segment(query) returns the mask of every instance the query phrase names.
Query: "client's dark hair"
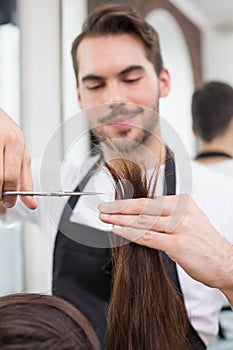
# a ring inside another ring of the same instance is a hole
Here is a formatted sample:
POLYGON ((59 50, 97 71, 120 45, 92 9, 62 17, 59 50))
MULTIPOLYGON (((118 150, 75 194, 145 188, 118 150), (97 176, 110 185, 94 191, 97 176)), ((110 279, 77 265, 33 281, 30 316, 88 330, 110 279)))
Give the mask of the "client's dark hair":
MULTIPOLYGON (((188 318, 182 297, 173 285, 168 277, 163 265, 161 255, 159 251, 132 243, 113 248, 113 257, 115 270, 112 294, 109 310, 108 320, 107 345, 107 350, 178 350, 187 349, 186 337, 188 324, 188 318)), ((119 159, 106 164, 116 184, 121 183, 115 187, 122 190, 116 190, 116 198, 127 198, 132 196, 132 188, 134 189, 133 198, 153 196, 154 189, 155 185, 151 186, 153 181, 147 181, 146 172, 135 162, 123 159, 119 159)))
POLYGON ((57 297, 48 295, 20 293, 18 294, 13 294, 0 297, 0 349, 3 350, 86 350, 100 350, 99 341, 94 331, 87 320, 76 308, 66 301, 57 297))

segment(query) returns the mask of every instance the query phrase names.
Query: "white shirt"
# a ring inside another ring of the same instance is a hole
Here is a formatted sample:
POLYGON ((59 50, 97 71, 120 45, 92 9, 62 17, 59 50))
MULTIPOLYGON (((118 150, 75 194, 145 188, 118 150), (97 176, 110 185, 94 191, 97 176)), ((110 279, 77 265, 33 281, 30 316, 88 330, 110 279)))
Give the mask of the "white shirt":
MULTIPOLYGON (((228 240, 232 240, 233 234, 233 220, 231 210, 233 199, 232 183, 230 179, 210 171, 205 167, 194 162, 192 162, 189 173, 182 177, 177 168, 177 193, 181 193, 190 187, 191 194, 194 199, 216 227, 228 240)), ((209 288, 194 280, 181 268, 177 266, 181 286, 184 297, 185 304, 193 326, 206 344, 212 337, 217 334, 218 328, 218 316, 224 300, 223 295, 216 289, 209 288)), ((35 211, 29 211, 19 199, 16 206, 9 210, 10 214, 26 220, 28 220, 40 225, 42 232, 45 236, 50 254, 50 258, 48 270, 48 277, 51 282, 52 260, 52 254, 59 221, 61 214, 67 200, 67 198, 47 198, 37 197, 38 207, 35 211)), ((96 172, 86 186, 84 191, 97 191, 107 194, 96 196, 82 196, 74 209, 70 220, 76 222, 94 227, 101 230, 108 230, 112 228, 108 225, 99 220, 97 206, 103 201, 108 201, 114 199, 114 193, 113 182, 109 175, 102 169, 96 172)), ((93 160, 90 160, 78 169, 67 163, 59 164, 51 164, 47 165, 33 164, 33 168, 34 190, 74 190, 80 180, 87 172, 90 167, 93 160)), ((161 167, 157 187, 156 194, 161 196, 163 188, 163 179, 164 167, 161 167)))
POLYGON ((219 162, 211 163, 203 163, 203 165, 207 166, 209 169, 223 174, 228 175, 233 177, 233 159, 230 159, 219 162))

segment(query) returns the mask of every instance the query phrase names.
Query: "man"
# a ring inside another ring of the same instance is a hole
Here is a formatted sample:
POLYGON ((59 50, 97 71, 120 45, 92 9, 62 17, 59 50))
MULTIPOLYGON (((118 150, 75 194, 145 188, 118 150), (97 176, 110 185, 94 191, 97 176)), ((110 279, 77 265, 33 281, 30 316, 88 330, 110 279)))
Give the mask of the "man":
POLYGON ((198 152, 196 160, 206 165, 211 169, 222 172, 229 175, 233 176, 233 88, 229 85, 222 82, 213 81, 203 85, 203 86, 195 91, 192 98, 192 108, 193 130, 198 142, 198 152))
MULTIPOLYGON (((166 159, 166 148, 159 138, 159 125, 158 110, 159 98, 168 96, 170 82, 169 73, 163 66, 157 32, 126 5, 111 5, 95 11, 85 22, 82 34, 73 42, 72 55, 76 74, 78 98, 81 108, 87 109, 87 116, 93 130, 100 140, 104 159, 111 157, 111 148, 118 147, 127 157, 134 153, 144 160, 150 171, 150 154, 160 164, 160 170, 156 195, 175 194, 177 190, 175 172, 175 164, 169 171, 166 159), (164 185, 165 181, 167 186, 167 193, 164 185)), ((56 206, 48 200, 45 205, 50 217, 46 219, 41 202, 35 212, 26 211, 19 200, 13 213, 42 225, 44 232, 50 232, 53 249, 53 292, 74 303, 89 318, 103 343, 106 329, 106 307, 109 300, 112 282, 111 254, 104 240, 110 227, 99 220, 97 207, 102 199, 90 201, 86 197, 78 197, 74 199, 70 198, 67 205, 60 201, 56 206)), ((195 349, 204 349, 207 342, 217 331, 217 317, 222 305, 222 296, 216 289, 209 289, 191 278, 177 265, 177 271, 187 310, 194 328, 191 338, 195 339, 195 349)), ((2 129, 7 130, 2 137, 2 157, 5 166, 2 170, 2 190, 32 190, 32 177, 30 171, 30 164, 21 133, 7 116, 2 115, 2 129), (17 144, 20 151, 17 155, 9 156, 16 148, 17 144)), ((209 172, 196 164, 193 168, 193 197, 221 232, 231 234, 231 215, 220 215, 220 207, 228 207, 228 198, 222 194, 229 188, 228 182, 223 182, 219 189, 205 183, 209 172), (208 193, 209 200, 205 201, 208 193)), ((62 182, 63 188, 94 190, 108 194, 106 200, 114 199, 114 189, 111 180, 103 168, 93 174, 93 169, 96 165, 96 158, 87 165, 86 174, 80 178, 77 171, 66 165, 62 182)), ((157 198, 148 202, 143 199, 132 200, 132 208, 139 208, 136 213, 140 222, 142 212, 156 219, 153 213, 157 198)), ((178 196, 174 208, 177 222, 169 222, 173 227, 184 219, 189 202, 188 196, 181 204, 178 196)), ((17 199, 13 196, 5 196, 3 201, 7 207, 12 207, 17 199)), ((48 172, 46 179, 48 188, 53 188, 57 173, 53 176, 48 172)), ((31 210, 37 206, 31 197, 24 197, 23 201, 31 210)), ((39 187, 38 170, 33 169, 33 179, 37 190, 39 187)), ((134 213, 130 210, 127 214, 129 218, 134 213)), ((145 222, 144 232, 149 230, 145 222)), ((220 181, 216 174, 216 181, 220 181)))

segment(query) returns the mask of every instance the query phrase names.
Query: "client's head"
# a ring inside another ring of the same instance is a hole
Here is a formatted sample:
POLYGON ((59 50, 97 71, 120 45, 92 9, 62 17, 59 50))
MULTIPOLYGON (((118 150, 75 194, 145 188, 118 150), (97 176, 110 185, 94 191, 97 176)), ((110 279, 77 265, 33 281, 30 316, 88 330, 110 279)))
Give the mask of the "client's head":
POLYGON ((0 346, 1 350, 56 350, 100 350, 99 341, 94 331, 87 320, 76 308, 66 301, 57 297, 48 295, 21 293, 23 294, 13 294, 0 297, 0 346))

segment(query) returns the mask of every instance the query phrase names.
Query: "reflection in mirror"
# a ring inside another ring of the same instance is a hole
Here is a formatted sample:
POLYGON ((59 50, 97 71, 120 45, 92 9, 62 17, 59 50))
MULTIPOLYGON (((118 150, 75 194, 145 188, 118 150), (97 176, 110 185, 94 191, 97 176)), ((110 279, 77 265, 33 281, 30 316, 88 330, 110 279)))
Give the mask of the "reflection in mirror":
MULTIPOLYGON (((4 0, 0 2, 0 90, 0 97, 1 105, 0 107, 13 117, 18 124, 20 124, 20 38, 20 33, 19 28, 17 25, 17 4, 16 0, 4 0)), ((8 293, 21 291, 24 289, 23 258, 23 243, 22 226, 17 220, 8 222, 4 217, 4 214, 0 214, 0 274, 1 278, 0 291, 0 296, 8 293)))

